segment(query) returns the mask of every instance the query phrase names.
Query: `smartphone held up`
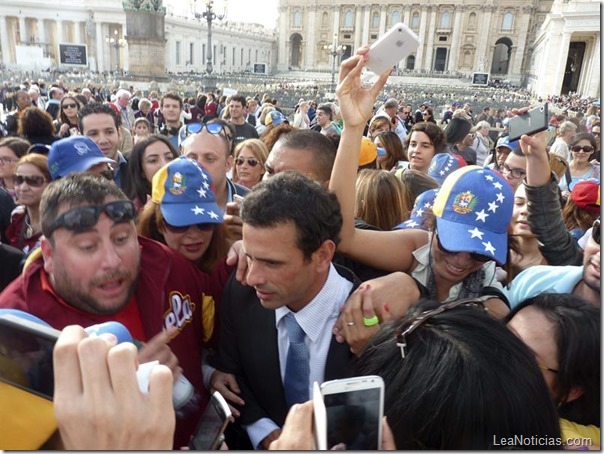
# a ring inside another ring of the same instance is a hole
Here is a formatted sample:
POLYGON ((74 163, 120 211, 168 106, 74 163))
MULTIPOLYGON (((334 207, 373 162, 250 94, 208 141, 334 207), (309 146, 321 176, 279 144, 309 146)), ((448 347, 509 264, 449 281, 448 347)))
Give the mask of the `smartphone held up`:
POLYGON ((374 43, 371 46, 368 52, 368 58, 365 67, 374 74, 379 75, 392 68, 418 48, 420 41, 417 35, 406 25, 402 23, 397 23, 387 32, 374 43))

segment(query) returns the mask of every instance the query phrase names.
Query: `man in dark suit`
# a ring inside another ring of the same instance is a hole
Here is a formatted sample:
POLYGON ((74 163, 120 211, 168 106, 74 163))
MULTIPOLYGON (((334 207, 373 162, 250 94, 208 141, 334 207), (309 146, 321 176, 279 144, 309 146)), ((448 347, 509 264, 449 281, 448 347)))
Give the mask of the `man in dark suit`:
MULTIPOLYGON (((332 331, 341 308, 350 294, 360 283, 353 273, 332 263, 342 224, 339 204, 335 196, 323 187, 298 173, 283 172, 258 185, 244 200, 241 211, 243 226, 243 247, 248 261, 247 286, 240 285, 233 276, 224 292, 220 310, 221 330, 218 355, 215 362, 219 370, 235 375, 245 404, 236 408, 241 412, 238 421, 248 434, 252 447, 266 449, 279 435, 289 409, 294 403, 305 401, 312 397, 312 383, 350 376, 349 363, 353 356, 347 343, 337 343, 332 331), (297 340, 292 333, 291 322, 302 331, 303 341, 297 340), (305 349, 305 360, 293 359, 294 350, 305 349), (302 371, 292 369, 303 366, 302 371)), ((235 449, 243 447, 228 445, 235 449)))

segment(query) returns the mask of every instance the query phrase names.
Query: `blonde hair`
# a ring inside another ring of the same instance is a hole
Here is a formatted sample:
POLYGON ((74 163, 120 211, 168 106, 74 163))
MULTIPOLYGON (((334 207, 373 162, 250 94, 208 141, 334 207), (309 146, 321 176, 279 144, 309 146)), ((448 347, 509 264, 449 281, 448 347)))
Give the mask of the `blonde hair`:
MULTIPOLYGON (((236 147, 234 153, 234 159, 237 159, 244 148, 249 148, 254 156, 259 162, 264 169, 264 164, 268 157, 269 151, 267 147, 264 142, 259 139, 248 139, 239 143, 236 147)), ((239 181, 238 171, 236 165, 234 165, 232 175, 232 181, 236 183, 239 181)), ((264 171, 261 173, 264 174, 264 171)))
POLYGON ((384 170, 364 169, 358 173, 356 183, 355 216, 361 219, 366 223, 386 231, 392 230, 392 228, 404 221, 403 204, 403 183, 392 173, 384 170))

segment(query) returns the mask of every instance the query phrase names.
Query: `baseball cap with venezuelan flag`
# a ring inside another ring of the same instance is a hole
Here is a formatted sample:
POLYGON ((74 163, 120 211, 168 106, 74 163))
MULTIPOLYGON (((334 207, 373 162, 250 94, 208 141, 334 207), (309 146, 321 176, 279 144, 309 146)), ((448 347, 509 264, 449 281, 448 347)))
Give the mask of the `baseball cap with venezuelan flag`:
POLYGON ((491 258, 500 264, 506 264, 508 244, 507 230, 511 219, 513 208, 513 193, 511 187, 501 175, 489 169, 478 166, 465 166, 451 173, 444 181, 436 197, 432 210, 435 216, 439 239, 444 248, 453 252, 466 252, 480 254, 491 258))
POLYGON ((159 204, 163 217, 167 223, 177 227, 181 227, 198 224, 217 223, 222 223, 223 215, 215 200, 214 187, 209 173, 194 160, 182 156, 164 165, 154 176, 152 182, 152 201, 159 204))

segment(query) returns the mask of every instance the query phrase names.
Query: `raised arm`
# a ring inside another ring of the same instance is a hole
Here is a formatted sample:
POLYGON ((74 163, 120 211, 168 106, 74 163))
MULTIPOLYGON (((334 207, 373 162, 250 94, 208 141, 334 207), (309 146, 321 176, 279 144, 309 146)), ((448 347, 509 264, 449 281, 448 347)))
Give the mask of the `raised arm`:
POLYGON ((361 72, 367 58, 368 46, 358 49, 354 56, 344 61, 340 67, 339 82, 336 92, 344 125, 330 181, 330 189, 335 192, 340 203, 343 217, 343 226, 338 251, 353 259, 374 267, 391 271, 408 271, 413 263, 412 252, 427 241, 427 235, 424 231, 402 230, 387 232, 354 229, 355 186, 361 142, 364 126, 371 115, 377 97, 386 82, 391 71, 382 74, 373 85, 367 88, 363 87, 361 81, 361 72))
POLYGON ((549 163, 549 159, 546 149, 546 133, 545 131, 531 136, 521 136, 520 145, 527 159, 526 174, 526 191, 528 203, 528 222, 533 232, 541 244, 540 251, 550 265, 578 265, 582 263, 583 252, 567 230, 561 215, 561 209, 558 192, 558 181, 553 175, 549 163))

